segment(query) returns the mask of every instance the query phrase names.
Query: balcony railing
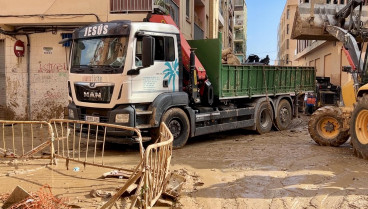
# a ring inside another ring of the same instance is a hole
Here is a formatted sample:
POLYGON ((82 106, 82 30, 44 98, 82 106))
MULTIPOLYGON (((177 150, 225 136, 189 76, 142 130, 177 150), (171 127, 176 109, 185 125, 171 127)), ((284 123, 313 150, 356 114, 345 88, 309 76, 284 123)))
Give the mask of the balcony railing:
POLYGON ((169 14, 173 19, 178 26, 179 24, 179 9, 178 5, 175 4, 173 0, 110 0, 110 12, 113 13, 120 13, 141 12, 151 12, 158 6, 165 11, 163 12, 169 14))
POLYGON ((244 2, 244 0, 235 0, 235 6, 243 6, 244 2))
POLYGON ((244 25, 244 20, 238 19, 235 20, 235 25, 244 25))
POLYGON ((195 22, 194 27, 194 40, 197 40, 204 39, 204 32, 195 22))
POLYGON ((156 0, 155 3, 156 6, 159 2, 161 7, 164 7, 173 19, 177 26, 178 25, 179 27, 179 8, 177 4, 172 0, 156 0))
POLYGON ((236 32, 235 35, 235 40, 243 40, 244 39, 244 35, 243 32, 236 32))
POLYGON ((150 12, 153 10, 153 6, 155 2, 154 0, 110 0, 110 12, 113 13, 119 13, 138 12, 150 12))

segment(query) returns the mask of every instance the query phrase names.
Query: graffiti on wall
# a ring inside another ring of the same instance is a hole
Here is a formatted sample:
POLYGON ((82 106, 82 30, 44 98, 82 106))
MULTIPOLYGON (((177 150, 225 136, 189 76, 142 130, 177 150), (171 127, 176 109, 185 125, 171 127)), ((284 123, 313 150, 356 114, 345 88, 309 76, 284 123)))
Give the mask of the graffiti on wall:
POLYGON ((67 73, 68 70, 67 67, 66 63, 52 63, 50 62, 45 64, 43 63, 39 63, 39 66, 38 73, 67 73))
POLYGON ((66 97, 66 93, 65 95, 64 92, 51 91, 47 91, 44 95, 45 100, 46 99, 50 99, 54 100, 59 99, 64 99, 62 98, 66 97))

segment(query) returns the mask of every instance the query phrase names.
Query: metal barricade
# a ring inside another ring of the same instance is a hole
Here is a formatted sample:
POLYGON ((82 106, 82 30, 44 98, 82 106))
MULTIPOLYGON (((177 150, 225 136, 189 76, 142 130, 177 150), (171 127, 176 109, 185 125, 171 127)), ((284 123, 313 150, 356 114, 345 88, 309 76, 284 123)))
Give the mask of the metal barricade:
POLYGON ((153 144, 149 145, 145 152, 142 143, 142 137, 140 131, 135 128, 128 127, 110 124, 58 119, 53 119, 48 122, 40 121, 6 121, 0 120, 0 137, 2 144, 0 151, 0 158, 46 158, 51 160, 51 163, 55 163, 55 159, 65 159, 68 168, 69 162, 80 163, 85 166, 88 165, 105 168, 125 171, 129 178, 123 186, 102 208, 108 208, 112 206, 129 187, 131 185, 139 181, 136 191, 132 198, 131 209, 139 202, 142 208, 151 208, 157 201, 163 192, 168 181, 170 164, 172 156, 172 149, 173 137, 170 131, 164 123, 160 124, 159 136, 158 140, 153 144), (134 132, 140 147, 140 163, 133 169, 129 169, 108 165, 104 162, 105 146, 108 128, 119 129, 134 132), (103 147, 98 148, 98 144, 103 147))
POLYGON ((144 182, 144 198, 147 208, 153 207, 156 202, 160 197, 164 189, 165 184, 168 176, 169 176, 169 169, 172 156, 172 147, 173 137, 170 131, 165 124, 162 124, 160 130, 160 136, 159 141, 154 144, 150 145, 145 152, 145 160, 144 164, 145 168, 144 182))
POLYGON ((130 171, 133 171, 119 167, 108 165, 104 162, 105 148, 107 134, 107 129, 111 128, 115 129, 135 132, 137 143, 139 143, 141 156, 143 158, 143 150, 142 139, 139 129, 117 125, 102 123, 98 123, 82 121, 59 119, 53 119, 49 121, 53 128, 55 137, 54 141, 55 157, 65 159, 67 167, 70 161, 83 164, 84 166, 88 165, 119 170, 130 171), (103 147, 100 149, 96 148, 98 144, 103 147))
POLYGON ((170 164, 172 156, 172 149, 173 137, 170 131, 163 122, 160 127, 160 136, 156 143, 149 145, 144 153, 144 157, 142 161, 137 167, 129 179, 126 183, 106 204, 101 207, 101 209, 110 208, 120 197, 128 188, 132 184, 140 178, 140 180, 133 198, 130 208, 136 207, 137 202, 141 204, 140 207, 145 208, 152 208, 159 198, 164 190, 166 185, 168 181, 170 164))
POLYGON ((51 126, 48 122, 42 121, 8 121, 0 120, 0 137, 2 145, 0 148, 0 158, 48 158, 53 159, 53 130, 51 126), (47 148, 51 148, 45 152, 41 153, 39 152, 47 148))

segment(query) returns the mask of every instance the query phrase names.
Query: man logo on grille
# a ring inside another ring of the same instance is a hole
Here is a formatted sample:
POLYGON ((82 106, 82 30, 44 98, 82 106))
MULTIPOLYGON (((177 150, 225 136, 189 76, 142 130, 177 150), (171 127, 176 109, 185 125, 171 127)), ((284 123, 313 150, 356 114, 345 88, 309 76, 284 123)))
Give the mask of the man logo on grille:
POLYGON ((102 93, 100 92, 82 92, 85 94, 83 94, 85 98, 97 99, 101 100, 102 98, 102 93))

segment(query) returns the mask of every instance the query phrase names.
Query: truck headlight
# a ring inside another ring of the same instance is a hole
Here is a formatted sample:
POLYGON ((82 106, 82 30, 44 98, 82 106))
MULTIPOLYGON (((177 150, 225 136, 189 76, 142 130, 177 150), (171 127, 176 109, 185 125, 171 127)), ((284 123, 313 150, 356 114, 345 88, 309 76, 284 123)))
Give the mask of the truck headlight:
POLYGON ((116 114, 115 121, 117 123, 128 123, 129 121, 129 114, 116 114))
POLYGON ((71 109, 69 109, 68 112, 69 118, 75 119, 74 118, 74 111, 71 109))

